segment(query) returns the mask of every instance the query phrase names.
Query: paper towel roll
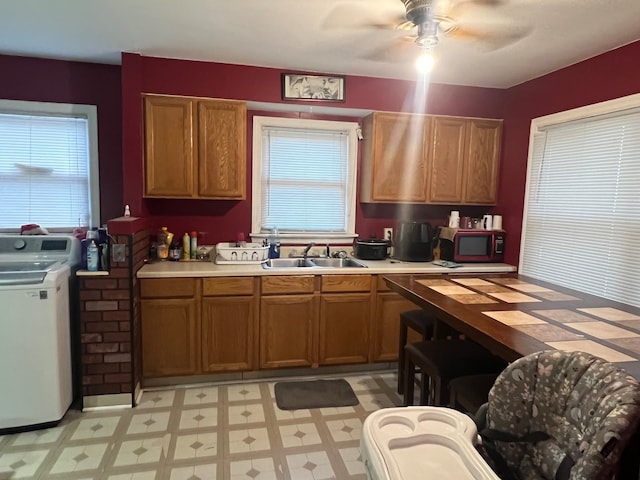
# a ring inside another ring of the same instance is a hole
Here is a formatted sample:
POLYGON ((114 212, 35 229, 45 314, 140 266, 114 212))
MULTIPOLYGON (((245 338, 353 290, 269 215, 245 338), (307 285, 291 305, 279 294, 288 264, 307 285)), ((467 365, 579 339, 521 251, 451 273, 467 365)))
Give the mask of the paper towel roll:
POLYGON ((460 220, 459 211, 451 211, 449 218, 449 225, 447 225, 451 228, 458 228, 460 224, 460 220))
POLYGON ((492 226, 494 230, 501 230, 502 228, 502 216, 500 215, 493 215, 493 224, 492 226))

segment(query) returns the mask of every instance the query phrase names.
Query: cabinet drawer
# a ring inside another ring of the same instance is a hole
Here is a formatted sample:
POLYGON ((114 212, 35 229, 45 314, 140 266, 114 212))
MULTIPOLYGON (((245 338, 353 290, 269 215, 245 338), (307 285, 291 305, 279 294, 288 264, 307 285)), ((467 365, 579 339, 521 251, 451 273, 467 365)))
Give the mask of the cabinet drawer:
POLYGON ((252 295, 254 292, 254 277, 221 277, 219 278, 207 278, 203 279, 203 296, 219 296, 252 295))
POLYGON ((141 295, 142 298, 165 298, 188 297, 192 297, 196 295, 197 286, 195 278, 172 278, 170 279, 141 279, 140 283, 141 295))
POLYGON ((287 275, 283 276, 262 276, 262 294, 266 295, 296 293, 314 293, 314 276, 310 275, 287 275))
POLYGON ((372 275, 324 275, 322 278, 322 292, 369 292, 371 289, 371 283, 372 275))

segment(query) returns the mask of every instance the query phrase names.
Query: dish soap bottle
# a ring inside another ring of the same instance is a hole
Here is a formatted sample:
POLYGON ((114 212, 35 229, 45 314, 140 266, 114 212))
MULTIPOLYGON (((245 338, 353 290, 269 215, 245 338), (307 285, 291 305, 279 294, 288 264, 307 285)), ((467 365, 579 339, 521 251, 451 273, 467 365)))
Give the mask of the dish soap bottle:
POLYGON ((280 243, 278 230, 275 226, 269 238, 269 258, 280 258, 280 243))

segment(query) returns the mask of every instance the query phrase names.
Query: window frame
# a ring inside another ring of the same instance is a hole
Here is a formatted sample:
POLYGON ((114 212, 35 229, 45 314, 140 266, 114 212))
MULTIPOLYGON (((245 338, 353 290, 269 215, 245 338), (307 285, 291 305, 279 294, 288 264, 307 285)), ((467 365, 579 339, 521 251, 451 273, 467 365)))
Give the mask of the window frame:
MULTIPOLYGON (((88 207, 90 219, 88 227, 101 226, 100 209, 98 136, 97 115, 97 106, 93 105, 14 100, 8 100, 0 99, 0 112, 4 114, 16 114, 38 116, 83 118, 87 120, 88 143, 89 203, 88 207)), ((69 226, 71 230, 64 228, 52 228, 42 225, 50 232, 66 233, 71 232, 74 226, 69 226)), ((1 233, 20 233, 20 226, 14 228, 0 228, 1 233)))
POLYGON ((315 233, 279 233, 280 240, 290 244, 303 244, 311 242, 322 243, 352 243, 357 236, 355 232, 358 147, 358 140, 359 124, 354 121, 339 121, 261 116, 255 115, 253 119, 252 166, 252 224, 251 235, 252 241, 260 241, 269 237, 270 232, 261 231, 262 164, 262 146, 263 142, 262 131, 263 127, 278 127, 348 132, 348 163, 346 199, 347 211, 345 221, 347 229, 344 233, 319 234, 315 233))
MULTIPOLYGON (((522 220, 519 261, 519 272, 525 275, 529 275, 554 283, 560 283, 556 280, 539 275, 533 275, 524 269, 527 240, 528 222, 528 211, 533 181, 533 159, 536 152, 536 141, 539 135, 546 129, 555 125, 586 120, 595 117, 603 117, 612 115, 623 114, 628 111, 640 109, 640 94, 634 94, 628 96, 581 107, 536 118, 531 121, 525 189, 522 220)), ((587 292, 636 306, 637 299, 629 298, 625 300, 620 299, 621 292, 616 291, 608 295, 597 292, 587 292)), ((568 286, 575 287, 572 283, 568 286)), ((592 261, 600 261, 599 258, 592 261)))

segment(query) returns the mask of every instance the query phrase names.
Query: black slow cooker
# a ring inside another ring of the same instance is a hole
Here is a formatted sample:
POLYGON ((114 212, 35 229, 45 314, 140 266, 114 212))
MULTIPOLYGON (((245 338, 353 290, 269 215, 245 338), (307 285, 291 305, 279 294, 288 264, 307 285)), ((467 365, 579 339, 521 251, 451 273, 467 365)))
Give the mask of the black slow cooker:
POLYGON ((374 238, 368 239, 356 239, 354 242, 354 254, 358 259, 369 260, 385 260, 389 255, 390 243, 385 240, 374 238))

